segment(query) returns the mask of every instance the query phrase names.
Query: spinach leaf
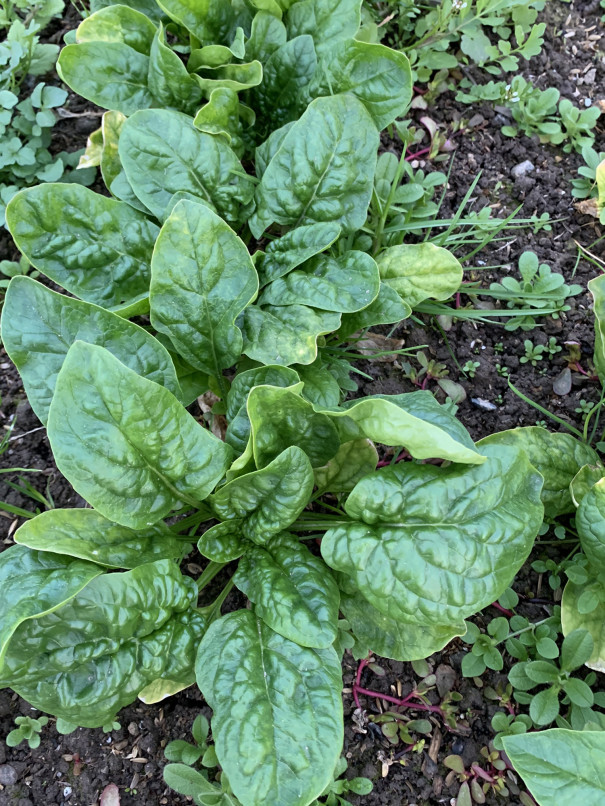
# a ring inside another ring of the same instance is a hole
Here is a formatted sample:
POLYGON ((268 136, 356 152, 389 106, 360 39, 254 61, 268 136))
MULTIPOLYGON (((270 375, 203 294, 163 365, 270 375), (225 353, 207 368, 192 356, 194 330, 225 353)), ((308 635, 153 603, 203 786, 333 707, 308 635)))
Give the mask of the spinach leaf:
POLYGON ((270 242, 264 253, 257 253, 256 266, 263 285, 275 280, 290 272, 314 256, 328 249, 340 236, 340 226, 329 222, 307 225, 291 230, 281 237, 270 242))
POLYGON ((250 610, 242 610, 225 616, 211 625, 201 642, 196 663, 196 676, 199 687, 213 710, 212 729, 217 756, 234 793, 244 806, 255 806, 262 802, 269 806, 305 806, 322 792, 331 779, 332 772, 341 752, 343 737, 340 662, 334 648, 318 649, 302 647, 273 631, 250 610))
POLYGON ((448 250, 426 242, 419 244, 406 244, 387 248, 380 255, 377 261, 382 281, 395 290, 404 302, 413 307, 428 298, 439 300, 445 300, 452 296, 458 289, 462 280, 463 272, 461 264, 448 250))
POLYGON ((48 434, 57 465, 76 490, 107 518, 130 528, 143 529, 163 518, 182 500, 195 505, 209 494, 221 478, 230 460, 231 449, 198 424, 167 389, 139 376, 103 348, 77 341, 70 349, 59 374, 48 420, 48 434))

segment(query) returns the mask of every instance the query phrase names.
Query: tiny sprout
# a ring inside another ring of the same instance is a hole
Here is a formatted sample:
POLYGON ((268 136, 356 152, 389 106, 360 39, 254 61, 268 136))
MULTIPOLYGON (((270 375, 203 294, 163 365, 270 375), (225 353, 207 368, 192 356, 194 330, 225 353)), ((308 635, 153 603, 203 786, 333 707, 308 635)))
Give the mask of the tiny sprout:
POLYGON ((531 365, 535 367, 539 361, 543 360, 543 354, 547 348, 543 345, 535 345, 528 339, 524 340, 525 355, 520 358, 520 363, 531 363, 531 365))
POLYGON ((6 738, 6 744, 10 747, 15 747, 26 740, 31 750, 39 747, 41 739, 40 736, 42 729, 49 721, 48 717, 40 717, 37 719, 25 716, 20 716, 15 719, 15 723, 18 727, 9 732, 6 738))
POLYGON ((468 360, 462 368, 463 372, 468 374, 470 378, 474 378, 476 373, 480 366, 480 362, 468 360))

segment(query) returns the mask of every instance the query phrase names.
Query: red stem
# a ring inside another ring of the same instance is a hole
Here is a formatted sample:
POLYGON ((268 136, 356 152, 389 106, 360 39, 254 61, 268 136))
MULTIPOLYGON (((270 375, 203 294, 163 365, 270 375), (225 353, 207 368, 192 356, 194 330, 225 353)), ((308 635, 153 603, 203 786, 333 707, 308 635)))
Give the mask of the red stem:
MULTIPOLYGON (((362 688, 356 685, 354 688, 354 696, 360 694, 367 696, 384 700, 402 708, 411 708, 417 710, 425 711, 433 713, 438 713, 443 717, 443 712, 440 706, 426 704, 413 702, 412 699, 421 697, 415 691, 411 692, 405 699, 400 699, 378 692, 362 688)), ((359 701, 356 698, 356 703, 359 701)))
POLYGON ((430 152, 432 147, 430 146, 416 152, 409 154, 405 157, 405 161, 411 161, 430 152))
POLYGON ((493 602, 491 606, 493 607, 510 618, 514 616, 515 614, 514 612, 503 607, 497 602, 493 602))

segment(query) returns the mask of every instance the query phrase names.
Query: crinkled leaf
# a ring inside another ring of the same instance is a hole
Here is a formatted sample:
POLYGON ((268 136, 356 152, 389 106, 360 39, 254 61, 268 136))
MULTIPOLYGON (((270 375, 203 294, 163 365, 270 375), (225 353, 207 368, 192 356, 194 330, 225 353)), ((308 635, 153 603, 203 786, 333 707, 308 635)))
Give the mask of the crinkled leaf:
POLYGON ((340 662, 334 649, 313 649, 299 646, 274 632, 249 610, 241 610, 223 617, 210 627, 200 645, 196 663, 197 682, 213 711, 212 728, 218 759, 227 776, 234 793, 244 806, 285 806, 305 806, 322 793, 329 782, 341 751, 343 738, 340 662))
POLYGON ((277 387, 286 387, 291 386, 299 382, 299 376, 294 370, 286 367, 268 365, 245 371, 237 374, 232 383, 227 398, 227 414, 228 426, 225 438, 226 442, 238 451, 243 452, 247 445, 250 432, 250 423, 247 410, 247 400, 250 390, 255 386, 265 385, 277 387))
POLYGON ((466 627, 463 621, 458 624, 442 626, 430 625, 420 626, 412 621, 398 621, 379 611, 368 602, 360 593, 342 593, 340 608, 350 625, 357 642, 363 647, 381 656, 401 661, 410 661, 423 659, 440 650, 454 638, 465 633, 466 627))
POLYGON ((240 117, 240 105, 237 93, 233 89, 223 88, 216 88, 211 91, 208 103, 201 107, 195 117, 193 123, 198 130, 215 135, 223 135, 236 154, 241 157, 244 150, 243 135, 243 126, 240 117))
POLYGON ((198 594, 197 587, 192 579, 182 576, 176 564, 163 559, 123 573, 105 574, 95 579, 67 603, 52 613, 27 621, 20 626, 7 650, 2 684, 9 685, 35 707, 84 727, 98 727, 112 721, 119 709, 133 701, 140 691, 156 680, 166 677, 184 688, 194 682, 194 664, 195 652, 205 628, 205 618, 194 610, 198 594))
POLYGON ((2 660, 11 637, 20 624, 29 619, 51 612, 73 597, 93 579, 104 570, 91 563, 60 556, 52 553, 33 551, 23 546, 11 546, 0 553, 0 582, 2 590, 0 629, 0 672, 2 672, 2 660))
POLYGON ((69 348, 77 340, 105 347, 123 363, 138 374, 164 386, 180 398, 180 390, 174 366, 166 349, 147 331, 123 318, 95 305, 57 294, 39 283, 25 276, 17 276, 11 280, 6 296, 2 314, 2 339, 8 354, 19 370, 31 405, 42 422, 46 423, 57 377, 69 348))
POLYGON ((245 46, 245 55, 247 59, 258 60, 264 64, 277 49, 287 42, 287 31, 282 21, 267 10, 261 10, 253 18, 250 37, 245 46))
POLYGON ((208 207, 188 201, 179 201, 160 231, 153 254, 150 296, 151 318, 154 328, 169 336, 178 352, 192 365, 214 376, 240 359, 243 342, 241 331, 235 324, 235 320, 257 294, 258 279, 246 246, 230 227, 208 207))
POLYGON ((232 450, 196 422, 168 390, 138 375, 103 348, 77 341, 70 349, 58 377, 48 421, 48 433, 57 466, 78 492, 107 518, 134 529, 142 529, 165 517, 180 501, 197 502, 206 498, 225 472, 232 450))
POLYGON ((303 304, 324 310, 348 313, 358 311, 366 307, 375 299, 379 292, 380 280, 377 265, 370 255, 357 251, 349 251, 336 258, 323 255, 313 258, 297 270, 293 270, 285 276, 275 280, 262 291, 258 304, 268 304, 276 306, 303 304))
POLYGON ((541 427, 532 426, 513 429, 488 436, 478 443, 480 447, 487 445, 513 445, 525 450, 531 463, 542 475, 544 479, 542 498, 547 516, 552 518, 575 511, 569 487, 577 472, 586 464, 599 464, 598 455, 590 446, 580 442, 568 433, 553 433, 541 427))
POLYGON ((379 44, 372 44, 354 39, 334 43, 325 51, 315 83, 311 89, 312 96, 342 93, 350 93, 356 96, 364 105, 381 131, 397 118, 404 115, 412 96, 412 78, 409 61, 405 54, 379 44))
POLYGON ((187 544, 161 522, 138 532, 106 519, 93 509, 74 508, 49 510, 26 522, 15 532, 15 542, 25 545, 32 549, 75 557, 109 567, 131 569, 141 565, 163 559, 179 560, 187 544))
POLYGON ((304 35, 293 38, 283 44, 271 54, 263 66, 263 80, 254 93, 254 106, 261 118, 270 121, 272 130, 284 124, 299 117, 306 107, 308 101, 305 92, 317 69, 317 60, 312 36, 304 35))
POLYGON ((605 468, 600 462, 595 465, 585 465, 579 470, 570 483, 570 495, 575 506, 578 507, 583 499, 596 483, 600 481, 605 475, 605 468))
POLYGON ((315 412, 311 404, 303 399, 296 388, 285 389, 267 386, 256 386, 249 394, 247 407, 252 429, 252 442, 254 459, 257 467, 263 468, 289 446, 298 446, 305 452, 314 468, 323 466, 337 453, 340 443, 337 429, 326 414, 315 412))
POLYGON ((263 285, 285 275, 317 254, 329 248, 338 238, 340 234, 340 226, 329 222, 308 225, 296 228, 270 243, 257 261, 256 266, 263 285))
POLYGON ((222 43, 226 43, 233 30, 236 19, 234 9, 231 3, 224 0, 157 0, 157 4, 174 20, 184 26, 198 39, 202 42, 208 41, 222 43))
POLYGON ((267 543, 271 537, 288 528, 308 504, 314 484, 312 467, 304 451, 300 447, 292 446, 287 448, 272 461, 261 469, 234 479, 219 489, 211 498, 211 505, 222 520, 235 519, 239 521, 239 532, 245 537, 261 545, 267 543))
POLYGON ((385 283, 381 281, 377 298, 367 307, 362 310, 352 314, 343 314, 339 334, 345 338, 357 332, 378 324, 393 324, 409 317, 413 311, 409 304, 403 301, 395 290, 385 283))
POLYGON ((340 321, 340 313, 321 311, 299 303, 282 307, 271 305, 251 305, 246 308, 241 324, 244 340, 242 353, 264 364, 277 364, 285 366, 293 364, 310 364, 317 358, 317 337, 339 329, 340 321))
POLYGON ((368 439, 359 439, 343 443, 334 457, 324 466, 315 469, 315 482, 318 489, 333 492, 350 492, 361 478, 373 472, 376 468, 378 460, 378 454, 372 441, 368 439))
POLYGON ((601 804, 605 797, 605 766, 602 761, 605 754, 605 733, 601 731, 575 731, 563 729, 553 729, 545 731, 504 736, 502 740, 506 753, 517 771, 540 806, 575 806, 580 802, 586 804, 601 804))
POLYGON ((287 132, 280 146, 264 172, 256 194, 257 210, 249 223, 253 235, 258 238, 273 223, 298 227, 304 224, 331 222, 341 224, 344 231, 354 231, 363 227, 372 191, 379 137, 377 129, 365 108, 353 95, 342 95, 317 99, 310 104, 302 116, 287 132))
POLYGON ((331 417, 342 420, 343 430, 349 433, 349 439, 365 437, 385 445, 405 447, 413 457, 420 459, 441 458, 463 463, 481 463, 485 460, 475 447, 466 429, 443 407, 439 405, 430 392, 421 391, 392 396, 380 395, 346 402, 339 410, 326 411, 331 417))
POLYGON ((198 549, 202 555, 215 562, 228 563, 242 556, 249 546, 249 542, 243 537, 240 520, 234 519, 215 525, 206 531, 198 542, 198 549))
POLYGON ((8 227, 20 250, 36 268, 71 293, 89 302, 130 315, 146 311, 149 288, 149 266, 154 243, 159 231, 157 226, 127 204, 97 194, 78 184, 43 184, 19 192, 9 203, 6 213, 8 227))
POLYGON ((521 450, 512 448, 484 446, 487 461, 481 465, 440 467, 405 463, 382 468, 359 482, 344 506, 354 523, 334 527, 325 534, 321 546, 322 554, 331 567, 350 576, 364 596, 378 610, 391 618, 428 626, 459 625, 462 619, 497 599, 510 583, 528 556, 542 521, 543 509, 539 498, 542 481, 521 450))
POLYGON ((120 42, 109 42, 95 41, 68 45, 63 48, 57 62, 57 71, 61 79, 79 95, 106 109, 116 110, 126 115, 130 115, 137 111, 152 106, 155 100, 148 86, 149 57, 120 42))
POLYGON ((339 41, 355 36, 361 24, 361 0, 300 0, 291 5, 286 16, 288 32, 290 38, 304 34, 309 34, 313 37, 318 53, 322 55, 330 51, 339 41))
POLYGON ((339 592, 330 570, 321 559, 314 556, 293 535, 282 533, 272 538, 263 546, 252 546, 240 560, 234 579, 236 586, 254 603, 256 614, 270 627, 281 635, 302 646, 325 648, 330 647, 336 638, 339 604, 339 592))
POLYGON ((205 67, 202 71, 202 75, 194 74, 194 78, 201 89, 207 94, 211 93, 215 88, 226 88, 237 92, 257 86, 261 83, 263 76, 262 65, 257 61, 243 64, 227 64, 215 67, 205 67))
POLYGON ((580 536, 582 548, 591 565, 599 571, 605 571, 605 478, 595 484, 586 494, 583 498, 576 513, 576 527, 580 536))
POLYGON ((214 209, 229 221, 237 221, 241 205, 251 201, 254 186, 250 180, 236 174, 244 174, 241 164, 232 150, 224 140, 196 129, 191 118, 174 110, 159 109, 142 111, 134 115, 124 124, 119 143, 119 154, 127 177, 137 197, 159 218, 163 218, 174 193, 185 192, 214 209))
POLYGON ((202 92, 195 79, 188 72, 178 55, 166 45, 164 29, 161 23, 152 42, 150 53, 148 80, 150 90, 161 106, 172 107, 188 112, 193 110, 199 103, 202 96, 202 92))
POLYGON ((588 282, 588 290, 592 293, 595 319, 595 327, 594 364, 601 381, 605 379, 605 275, 599 275, 588 282))
POLYGON ((426 299, 445 300, 452 296, 459 288, 463 275, 462 266, 452 253, 445 249, 428 242, 417 244, 406 244, 389 247, 378 256, 378 264, 381 280, 397 291, 403 301, 413 307, 426 299))
POLYGON ((283 143, 288 133, 294 125, 294 121, 288 123, 271 133, 267 139, 259 146, 255 149, 255 164, 257 177, 261 178, 273 158, 283 143))
POLYGON ((320 358, 310 365, 296 365, 296 371, 304 385, 302 392, 302 396, 318 408, 325 408, 339 405, 341 397, 341 390, 336 378, 327 367, 322 365, 320 358))

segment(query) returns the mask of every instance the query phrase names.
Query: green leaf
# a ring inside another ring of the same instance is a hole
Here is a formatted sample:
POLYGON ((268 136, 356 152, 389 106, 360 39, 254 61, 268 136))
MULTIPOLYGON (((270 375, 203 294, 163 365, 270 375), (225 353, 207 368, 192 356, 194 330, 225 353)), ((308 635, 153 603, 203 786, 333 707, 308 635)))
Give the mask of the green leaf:
POLYGON ((262 286, 288 273, 317 254, 326 250, 337 240, 340 234, 340 227, 336 224, 328 222, 303 226, 292 230, 281 237, 270 242, 266 249, 265 253, 256 253, 260 256, 256 263, 262 286))
POLYGON ((163 559, 180 560, 186 544, 161 522, 140 531, 135 531, 108 520, 94 510, 75 508, 49 510, 26 522, 15 532, 14 541, 30 548, 79 558, 112 568, 132 569, 143 564, 163 559))
POLYGON ((539 692, 533 696, 530 705, 530 715, 535 724, 539 726, 549 725, 553 722, 559 713, 559 702, 558 689, 551 687, 539 692))
POLYGON ((340 324, 340 314, 332 312, 323 312, 299 303, 282 307, 267 305, 251 305, 246 308, 242 325, 243 339, 243 353, 251 358, 264 364, 276 364, 286 366, 293 364, 310 364, 318 357, 317 337, 337 330, 340 324))
POLYGON ((541 427, 533 426, 503 431, 485 438, 478 443, 479 447, 486 445, 516 445, 526 451, 533 466, 542 474, 544 481, 542 496, 546 514, 551 518, 576 511, 570 494, 569 486, 579 469, 586 464, 599 464, 598 456, 591 447, 580 442, 569 434, 563 433, 552 433, 541 427))
POLYGON ((482 465, 441 467, 404 463, 383 468, 359 482, 347 500, 345 508, 353 523, 336 526, 326 533, 321 544, 322 556, 331 567, 350 576, 366 599, 381 612, 395 619, 429 626, 454 625, 498 598, 510 583, 528 555, 540 525, 543 510, 539 498, 541 479, 520 450, 485 447, 487 461, 482 465))
POLYGON ((223 135, 234 151, 240 158, 245 148, 243 139, 243 126, 240 117, 241 106, 236 92, 231 89, 218 87, 212 90, 208 101, 196 114, 193 123, 198 130, 215 135, 223 135))
POLYGON ((399 621, 381 612, 371 605, 360 593, 341 593, 340 609, 350 624, 357 641, 380 656, 402 661, 410 661, 422 659, 440 650, 454 638, 464 634, 466 628, 463 621, 456 625, 440 626, 420 626, 411 621, 399 621))
MULTIPOLYGON (((588 282, 588 289, 593 297, 593 303, 595 319, 595 329, 594 364, 601 382, 605 381, 605 276, 599 275, 588 282)), ((598 172, 602 175, 602 171, 598 172)))
POLYGON ((452 296, 459 288, 463 277, 462 267, 458 260, 447 250, 428 242, 417 244, 406 244, 389 247, 382 252, 378 259, 381 280, 397 291, 403 301, 413 308, 425 299, 445 300, 452 296))
POLYGON ((94 305, 57 294, 29 277, 21 276, 12 279, 6 294, 2 317, 2 339, 8 355, 20 371, 30 404, 42 422, 46 423, 57 377, 69 348, 77 340, 105 347, 123 363, 138 374, 164 386, 177 396, 181 394, 174 366, 166 349, 150 334, 140 327, 119 316, 94 305))
POLYGON ((561 605, 561 618, 563 633, 567 635, 579 630, 588 630, 593 640, 593 649, 591 655, 585 662, 588 667, 597 671, 605 672, 605 591, 602 586, 597 580, 589 579, 585 585, 578 585, 568 581, 564 589, 561 605), (586 592, 590 592, 598 599, 599 605, 591 612, 587 614, 580 613, 578 607, 580 597, 586 592))
POLYGON ((367 307, 378 295, 380 283, 377 265, 370 255, 358 251, 349 251, 337 258, 322 255, 312 259, 303 265, 301 269, 292 271, 285 276, 275 280, 263 290, 259 299, 259 305, 267 304, 278 306, 302 304, 329 311, 351 313, 367 307))
POLYGON ((255 386, 265 385, 277 387, 287 387, 298 383, 300 379, 297 373, 292 369, 285 367, 269 365, 255 368, 237 374, 232 383, 227 398, 227 418, 228 424, 225 441, 241 453, 245 450, 250 432, 250 423, 247 410, 247 400, 250 390, 255 386))
POLYGON ((167 764, 164 768, 163 773, 166 784, 172 789, 181 794, 191 797, 203 798, 216 796, 221 798, 221 790, 209 781, 198 771, 184 764, 167 764))
POLYGON ((149 57, 120 42, 109 42, 96 41, 67 45, 61 51, 56 68, 61 79, 79 95, 103 108, 119 111, 126 115, 130 115, 137 111, 152 106, 155 100, 148 86, 149 57))
POLYGON ((563 688, 572 703, 576 706, 582 708, 590 708, 594 703, 594 696, 590 687, 582 680, 575 678, 571 678, 563 684, 563 688))
POLYGON ((408 59, 404 54, 379 44, 371 44, 353 39, 333 43, 325 52, 313 86, 310 91, 312 96, 345 93, 353 94, 363 103, 380 131, 385 128, 397 118, 404 115, 412 97, 412 76, 408 59))
POLYGON ((562 670, 569 672, 579 668, 589 660, 593 652, 594 644, 592 637, 586 629, 576 629, 565 636, 561 649, 560 665, 562 670))
POLYGON ((247 407, 252 427, 252 441, 254 460, 258 468, 265 467, 283 451, 291 446, 297 446, 305 452, 313 468, 323 466, 337 453, 340 443, 337 429, 326 414, 315 412, 311 404, 304 400, 296 387, 286 389, 267 386, 257 386, 252 389, 249 395, 247 407))
POLYGON ((526 663, 525 668, 525 675, 535 682, 544 684, 557 682, 559 677, 559 670, 556 665, 547 661, 536 660, 526 663))
POLYGON ((77 28, 76 37, 78 44, 86 42, 122 43, 141 54, 148 55, 152 46, 157 29, 151 20, 142 12, 121 4, 106 7, 97 11, 84 19, 77 28))
POLYGON ((560 729, 502 737, 505 751, 532 794, 541 806, 574 806, 580 802, 587 804, 600 804, 605 797, 605 769, 602 762, 605 751, 605 733, 600 731, 575 731, 560 729))
POLYGON ((244 537, 261 545, 268 543, 271 538, 289 527, 308 504, 314 485, 313 471, 306 455, 301 448, 294 446, 287 448, 260 470, 238 477, 222 487, 210 499, 212 508, 223 521, 237 519, 239 523, 239 530, 244 537))
POLYGON ((166 45, 164 28, 161 23, 153 39, 150 52, 148 82, 150 90, 160 106, 171 107, 188 112, 193 111, 199 104, 202 97, 202 92, 195 79, 188 72, 178 55, 166 45))
POLYGON ((249 547, 249 542, 242 536, 240 521, 234 519, 214 525, 204 533, 198 542, 198 548, 201 554, 212 561, 220 563, 227 563, 240 558, 249 547))
POLYGON ((103 570, 96 565, 86 562, 44 552, 33 551, 23 546, 11 546, 0 553, 0 581, 3 592, 0 625, 0 672, 3 672, 3 659, 8 645, 16 629, 25 621, 54 611, 74 596, 103 570))
POLYGON ((334 492, 350 492, 361 478, 375 471, 378 460, 378 454, 372 441, 368 439, 358 439, 343 443, 336 454, 326 465, 315 469, 315 483, 319 490, 334 492))
POLYGON ((191 118, 177 111, 157 109, 142 111, 133 115, 124 125, 119 142, 119 153, 128 179, 137 197, 161 220, 170 206, 173 195, 179 192, 186 193, 215 210, 229 221, 238 220, 241 204, 247 204, 252 198, 254 186, 250 180, 236 174, 244 174, 241 164, 228 144, 221 139, 196 129, 191 118))
POLYGON ((236 586, 254 603, 256 614, 272 629, 284 637, 302 646, 324 648, 330 647, 336 638, 339 606, 339 592, 331 572, 320 559, 314 556, 294 536, 284 532, 271 538, 264 546, 252 546, 240 560, 234 579, 236 586))
POLYGON ((257 86, 261 83, 263 75, 262 65, 256 61, 243 64, 227 64, 216 67, 203 67, 203 75, 194 74, 195 81, 207 96, 216 88, 226 88, 237 92, 257 86))
POLYGON ((305 806, 322 793, 331 780, 332 772, 340 755, 343 739, 340 660, 333 648, 319 650, 301 647, 274 632, 248 609, 229 614, 211 625, 200 645, 196 665, 197 683, 213 711, 212 729, 217 755, 234 793, 244 806, 285 806, 305 806))
POLYGON ((223 475, 231 456, 231 449, 198 424, 169 391, 131 371, 105 349, 77 341, 70 349, 58 377, 55 394, 50 408, 48 434, 57 465, 76 490, 107 518, 130 528, 143 529, 164 517, 182 500, 194 505, 208 495, 223 475))
POLYGON ((177 351, 193 366, 216 377, 225 369, 233 365, 241 357, 243 338, 235 320, 257 294, 258 279, 246 246, 229 226, 207 207, 188 201, 179 201, 160 231, 153 254, 150 296, 151 322, 156 329, 169 336, 177 351))
POLYGON ((304 34, 309 34, 313 37, 318 54, 322 55, 328 52, 341 40, 355 36, 361 24, 361 0, 301 0, 292 4, 286 16, 289 39, 304 34))
POLYGON ((570 487, 570 492, 572 500, 575 506, 578 507, 583 499, 596 483, 600 481, 605 475, 605 467, 600 463, 596 465, 584 465, 573 478, 570 487))
POLYGON ((385 283, 381 281, 378 296, 370 305, 362 310, 353 314, 346 314, 342 316, 339 334, 342 338, 346 338, 352 334, 378 324, 395 324, 408 317, 413 313, 410 305, 403 301, 395 290, 385 283))
POLYGON ((582 548, 591 565, 596 569, 605 570, 605 479, 601 479, 589 490, 583 498, 576 513, 576 527, 578 531, 582 548))
POLYGON ((197 587, 192 579, 182 576, 176 565, 168 559, 140 566, 129 572, 102 575, 91 582, 71 600, 54 612, 28 621, 20 626, 8 648, 2 683, 10 686, 35 707, 84 727, 98 727, 112 722, 118 710, 133 701, 139 692, 157 679, 168 678, 183 688, 193 683, 195 652, 205 628, 205 618, 194 610, 198 594, 197 587))
POLYGON ((339 223, 346 232, 358 230, 364 225, 372 190, 379 136, 376 128, 364 106, 352 96, 343 95, 317 99, 310 104, 302 116, 287 132, 280 146, 265 170, 256 194, 257 210, 249 223, 253 235, 258 239, 272 222, 298 227, 305 224, 328 222, 339 223), (290 181, 294 167, 297 182, 290 181), (307 149, 310 141, 314 146, 311 154, 307 149))
MULTIPOLYGON (((137 10, 141 12, 154 22, 159 22, 163 16, 163 12, 158 6, 154 0, 122 0, 121 4, 137 10)), ((91 0, 90 7, 91 12, 95 12, 110 5, 114 5, 113 0, 91 0)))
POLYGON ((364 437, 388 446, 404 446, 414 458, 423 459, 438 457, 461 463, 481 463, 486 460, 475 448, 470 437, 462 425, 436 401, 430 392, 421 391, 394 396, 380 395, 346 402, 339 410, 326 410, 326 414, 342 423, 343 427, 352 429, 349 439, 364 437))
POLYGON ((227 42, 235 23, 235 13, 231 3, 224 0, 158 0, 157 4, 174 20, 184 26, 198 39, 202 42, 209 41, 222 44, 227 42))
POLYGON ((6 211, 7 225, 20 250, 36 268, 71 293, 89 302, 129 315, 144 312, 149 288, 149 265, 154 243, 159 231, 156 225, 126 204, 97 194, 78 184, 44 184, 18 192, 10 202, 6 211))
POLYGON ((263 80, 253 93, 253 105, 261 118, 270 121, 271 129, 275 129, 292 120, 296 120, 304 110, 308 102, 305 91, 312 79, 317 68, 317 60, 312 36, 304 35, 290 39, 274 51, 263 65, 263 80))
POLYGON ((255 149, 255 160, 256 174, 259 179, 266 171, 268 165, 275 155, 283 143, 288 133, 294 126, 293 120, 271 133, 267 139, 259 146, 255 149))
POLYGON ((303 397, 310 402, 317 408, 325 408, 338 405, 341 398, 341 389, 337 379, 329 367, 323 365, 319 357, 312 365, 296 365, 296 371, 304 385, 302 393, 303 397))

